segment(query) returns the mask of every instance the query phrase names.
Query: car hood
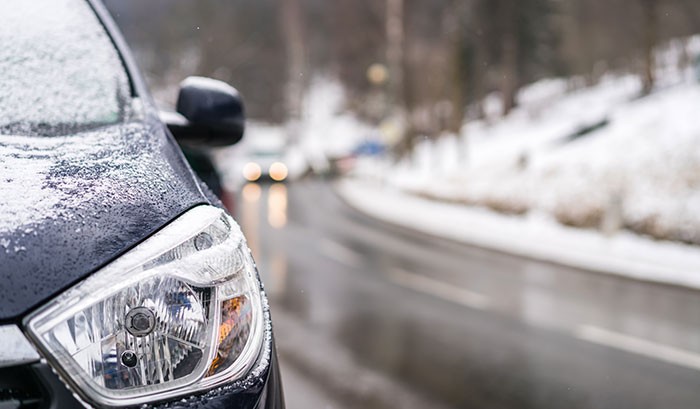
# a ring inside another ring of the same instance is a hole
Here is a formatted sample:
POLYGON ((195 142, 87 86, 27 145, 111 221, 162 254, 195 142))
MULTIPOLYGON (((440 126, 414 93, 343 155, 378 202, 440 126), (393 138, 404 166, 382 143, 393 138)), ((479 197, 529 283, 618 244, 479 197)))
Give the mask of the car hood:
POLYGON ((140 122, 119 125, 68 136, 54 137, 0 136, 0 322, 17 318, 93 272, 138 243, 191 207, 207 202, 177 146, 158 122, 151 126, 140 122))

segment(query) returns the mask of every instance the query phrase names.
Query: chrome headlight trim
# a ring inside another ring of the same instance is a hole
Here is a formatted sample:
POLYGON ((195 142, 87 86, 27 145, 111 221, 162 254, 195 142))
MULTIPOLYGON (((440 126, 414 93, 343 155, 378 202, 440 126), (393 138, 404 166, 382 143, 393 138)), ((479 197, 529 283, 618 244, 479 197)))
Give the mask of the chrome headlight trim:
POLYGON ((25 320, 27 332, 49 362, 83 399, 103 406, 120 407, 173 399, 229 384, 243 378, 257 362, 269 336, 269 315, 267 305, 254 262, 238 225, 223 210, 210 206, 199 206, 189 211, 121 257, 57 297, 25 320), (58 326, 125 290, 150 280, 164 277, 212 289, 207 325, 208 330, 204 336, 209 346, 199 365, 188 376, 152 385, 139 385, 136 392, 116 393, 96 384, 68 352, 57 350, 55 340, 49 340, 46 335, 58 326), (233 361, 213 371, 213 363, 217 359, 222 343, 222 305, 236 290, 247 296, 251 313, 249 331, 244 345, 233 361), (198 252, 195 241, 203 231, 221 221, 231 229, 218 245, 226 245, 225 252, 213 253, 206 249, 198 252), (222 265, 237 265, 229 273, 203 268, 196 272, 192 270, 212 260, 218 261, 222 254, 229 258, 222 265), (103 286, 118 277, 122 277, 115 285, 103 286), (237 253, 231 256, 232 247, 237 253))

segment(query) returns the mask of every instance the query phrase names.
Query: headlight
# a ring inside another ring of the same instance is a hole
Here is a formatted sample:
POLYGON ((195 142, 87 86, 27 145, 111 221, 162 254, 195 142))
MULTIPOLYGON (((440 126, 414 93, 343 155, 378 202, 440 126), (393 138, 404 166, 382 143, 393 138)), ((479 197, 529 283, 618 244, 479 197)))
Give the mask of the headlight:
POLYGON ((284 181, 288 176, 288 170, 287 166, 280 162, 275 162, 270 166, 269 170, 269 174, 271 178, 275 181, 280 182, 284 181))
POLYGON ((253 162, 249 162, 244 166, 243 171, 243 175, 245 179, 251 182, 257 181, 261 178, 262 174, 262 169, 259 164, 253 162))
POLYGON ((254 263, 238 225, 222 210, 207 205, 193 209, 114 262, 58 297, 31 317, 27 323, 28 332, 46 356, 78 392, 90 401, 109 406, 133 405, 190 393, 232 381, 245 375, 257 359, 263 344, 265 322, 262 296, 254 263))

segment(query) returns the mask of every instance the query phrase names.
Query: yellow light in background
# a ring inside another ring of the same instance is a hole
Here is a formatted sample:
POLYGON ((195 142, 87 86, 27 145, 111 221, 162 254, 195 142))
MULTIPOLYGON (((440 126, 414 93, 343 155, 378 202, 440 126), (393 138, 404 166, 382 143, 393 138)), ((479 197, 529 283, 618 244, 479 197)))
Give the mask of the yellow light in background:
POLYGON ((243 175, 245 179, 252 182, 258 180, 262 176, 262 170, 259 164, 253 162, 249 162, 244 166, 243 171, 243 175))
POLYGON ((248 183, 242 188, 242 193, 243 197, 246 202, 256 202, 260 200, 261 194, 261 189, 259 185, 254 183, 248 183))
POLYGON ((371 65, 368 69, 366 74, 368 79, 372 84, 377 86, 385 84, 387 81, 389 76, 387 67, 384 64, 376 63, 371 65))
POLYGON ((274 228, 283 228, 287 223, 287 189, 285 185, 280 183, 276 183, 270 186, 268 197, 268 223, 274 228))
POLYGON ((275 162, 270 166, 269 170, 269 174, 271 178, 275 181, 280 182, 285 180, 288 176, 288 168, 283 163, 279 162, 275 162))

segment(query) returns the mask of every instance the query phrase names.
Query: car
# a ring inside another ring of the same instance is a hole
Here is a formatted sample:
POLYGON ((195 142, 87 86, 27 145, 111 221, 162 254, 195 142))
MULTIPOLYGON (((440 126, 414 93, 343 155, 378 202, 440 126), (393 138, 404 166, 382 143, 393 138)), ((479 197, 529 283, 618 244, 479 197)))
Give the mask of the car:
POLYGON ((176 112, 159 113, 115 24, 99 0, 13 0, 0 4, 0 248, 0 408, 150 407, 187 408, 285 408, 269 308, 254 260, 239 227, 213 192, 194 173, 178 144, 196 147, 229 145, 240 141, 245 127, 243 103, 235 89, 224 83, 201 77, 189 77, 181 85, 176 112))
POLYGON ((286 182, 289 176, 289 170, 286 163, 286 136, 283 130, 279 128, 262 124, 253 124, 251 132, 255 137, 242 146, 243 154, 241 165, 240 174, 244 182, 261 182, 265 181, 278 182, 286 182))

